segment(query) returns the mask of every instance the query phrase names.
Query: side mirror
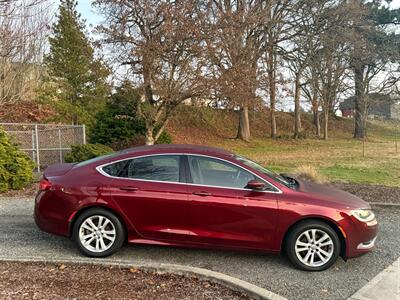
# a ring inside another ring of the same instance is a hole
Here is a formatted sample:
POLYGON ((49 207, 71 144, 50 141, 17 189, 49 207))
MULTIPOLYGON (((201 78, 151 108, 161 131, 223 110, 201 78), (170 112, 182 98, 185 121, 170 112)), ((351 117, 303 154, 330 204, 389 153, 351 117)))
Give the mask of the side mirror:
POLYGON ((267 185, 263 182, 256 180, 251 180, 247 183, 246 188, 254 190, 263 190, 266 186, 267 185))

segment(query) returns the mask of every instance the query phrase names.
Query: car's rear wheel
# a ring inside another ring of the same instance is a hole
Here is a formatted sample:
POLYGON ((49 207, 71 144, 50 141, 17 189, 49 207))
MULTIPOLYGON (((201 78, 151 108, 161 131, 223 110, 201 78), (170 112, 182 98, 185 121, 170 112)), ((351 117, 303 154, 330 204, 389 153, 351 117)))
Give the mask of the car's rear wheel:
POLYGON ((123 225, 117 216, 107 210, 100 208, 93 208, 83 212, 77 219, 74 224, 73 231, 73 239, 79 250, 87 256, 96 257, 105 257, 114 253, 122 247, 125 237, 125 233, 123 225))
POLYGON ((326 270, 334 264, 340 253, 340 241, 336 232, 328 224, 318 221, 311 220, 300 223, 293 228, 287 237, 286 246, 287 255, 293 265, 300 269, 310 271, 319 271, 326 270))

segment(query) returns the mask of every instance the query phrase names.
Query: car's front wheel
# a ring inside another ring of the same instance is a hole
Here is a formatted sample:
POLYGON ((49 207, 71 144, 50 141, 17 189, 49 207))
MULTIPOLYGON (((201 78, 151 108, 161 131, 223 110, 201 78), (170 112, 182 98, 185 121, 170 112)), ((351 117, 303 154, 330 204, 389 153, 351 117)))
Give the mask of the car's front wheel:
POLYGON ((119 218, 107 210, 100 208, 93 208, 83 212, 77 219, 74 224, 73 231, 73 239, 79 250, 87 256, 96 257, 105 257, 111 255, 121 248, 124 242, 125 236, 124 228, 119 218))
POLYGON ((340 253, 340 241, 336 232, 330 226, 323 222, 310 220, 300 223, 293 228, 289 234, 287 240, 286 249, 288 257, 294 266, 303 270, 312 271, 321 271, 327 269, 335 263, 340 253))

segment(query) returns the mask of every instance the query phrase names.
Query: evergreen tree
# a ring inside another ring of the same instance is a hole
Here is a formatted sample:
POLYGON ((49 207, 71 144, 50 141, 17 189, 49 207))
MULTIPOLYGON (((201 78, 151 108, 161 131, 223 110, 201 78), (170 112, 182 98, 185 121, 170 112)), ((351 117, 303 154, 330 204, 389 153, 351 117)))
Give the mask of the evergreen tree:
POLYGON ((94 124, 89 136, 90 142, 103 144, 117 149, 122 148, 138 135, 143 135, 145 132, 145 125, 143 120, 138 117, 137 112, 137 107, 140 100, 140 96, 134 87, 128 82, 128 81, 124 81, 121 86, 117 87, 115 92, 111 96, 103 110, 96 114, 94 124))
MULTIPOLYGON (((89 136, 90 143, 103 144, 112 147, 115 151, 144 143, 144 136, 146 132, 145 122, 138 114, 137 109, 140 102, 140 94, 129 81, 124 81, 120 86, 116 87, 115 91, 110 97, 103 110, 96 114, 92 129, 91 130, 89 136)), ((172 138, 165 129, 157 141, 157 143, 172 143, 172 138)), ((155 127, 154 132, 158 131, 160 127, 155 127)))
MULTIPOLYGON (((356 35, 353 44, 353 49, 351 65, 354 73, 355 95, 355 119, 354 138, 362 138, 366 137, 366 121, 368 113, 368 93, 372 91, 371 81, 376 77, 380 75, 382 71, 388 71, 387 68, 390 64, 398 64, 400 57, 400 35, 387 30, 390 25, 400 25, 400 8, 392 9, 385 5, 391 2, 390 0, 381 0, 371 1, 359 0, 359 5, 356 9, 364 10, 363 18, 356 20, 354 26, 356 35)), ((385 92, 385 88, 396 84, 398 78, 386 76, 386 80, 381 81, 380 88, 375 92, 385 92)))
POLYGON ((94 50, 90 41, 85 34, 85 26, 84 21, 76 9, 77 4, 76 0, 61 0, 59 8, 59 13, 56 21, 52 28, 52 35, 49 39, 50 48, 50 52, 45 58, 45 63, 48 69, 51 80, 51 84, 47 84, 42 95, 42 99, 49 101, 59 114, 60 118, 73 124, 91 122, 94 115, 102 108, 109 93, 109 87, 107 83, 107 77, 110 71, 103 64, 101 59, 95 58, 94 50), (53 93, 49 92, 51 89, 53 93))

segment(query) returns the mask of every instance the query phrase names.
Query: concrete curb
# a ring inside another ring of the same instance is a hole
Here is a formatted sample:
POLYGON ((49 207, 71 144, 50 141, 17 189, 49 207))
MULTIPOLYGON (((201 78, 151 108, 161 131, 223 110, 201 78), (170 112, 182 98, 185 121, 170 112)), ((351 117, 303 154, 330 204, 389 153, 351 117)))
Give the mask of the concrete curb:
POLYGON ((287 300, 287 299, 270 291, 234 277, 217 272, 201 268, 172 264, 157 263, 135 264, 135 263, 122 260, 118 261, 103 259, 50 259, 42 257, 39 258, 33 257, 9 258, 0 256, 0 262, 38 262, 58 264, 80 264, 84 265, 113 266, 128 268, 135 268, 150 271, 154 271, 160 274, 171 273, 186 276, 190 276, 220 284, 230 289, 246 294, 255 299, 260 300, 287 300))
POLYGON ((400 299, 400 282, 398 279, 400 272, 400 257, 395 262, 388 267, 377 275, 370 281, 349 298, 347 300, 367 300, 390 299, 400 299))

